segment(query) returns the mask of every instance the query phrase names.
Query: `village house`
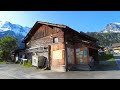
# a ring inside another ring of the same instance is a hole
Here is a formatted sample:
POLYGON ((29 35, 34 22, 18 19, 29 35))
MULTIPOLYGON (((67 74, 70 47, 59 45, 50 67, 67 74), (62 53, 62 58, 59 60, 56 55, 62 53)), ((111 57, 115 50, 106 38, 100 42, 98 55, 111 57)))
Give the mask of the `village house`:
POLYGON ((26 57, 25 53, 25 49, 17 49, 13 51, 12 54, 12 60, 16 63, 20 61, 24 58, 26 58, 25 55, 26 57))
POLYGON ((114 43, 113 45, 112 43, 112 48, 114 53, 120 53, 120 43, 114 43))
MULTIPOLYGON (((86 65, 89 67, 88 70, 90 69, 89 65, 90 61, 90 58, 93 57, 95 62, 96 62, 95 64, 99 63, 98 58, 97 58, 99 46, 98 47, 97 42, 98 40, 94 38, 89 36, 82 32, 78 32, 71 28, 65 25, 56 24, 45 22, 37 21, 29 32, 26 36, 23 41, 25 43, 26 47, 25 51, 26 55, 27 58, 32 60, 32 63, 35 63, 35 57, 38 56, 43 56, 47 58, 49 69, 50 67, 50 70, 60 71, 65 72, 73 68, 80 69, 81 66, 85 66, 86 65)), ((36 58, 37 59, 38 57, 36 58)))

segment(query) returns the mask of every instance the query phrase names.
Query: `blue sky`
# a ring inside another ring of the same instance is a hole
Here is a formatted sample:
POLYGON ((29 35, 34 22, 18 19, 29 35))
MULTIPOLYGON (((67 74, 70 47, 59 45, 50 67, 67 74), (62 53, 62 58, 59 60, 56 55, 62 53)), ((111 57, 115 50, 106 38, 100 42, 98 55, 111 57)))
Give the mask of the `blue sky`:
POLYGON ((108 23, 115 22, 120 22, 120 11, 0 11, 0 20, 3 21, 10 21, 10 22, 15 24, 19 24, 23 26, 25 26, 32 27, 36 21, 42 21, 49 22, 57 24, 63 24, 68 26, 78 31, 89 32, 95 32, 100 31, 105 28, 108 23))

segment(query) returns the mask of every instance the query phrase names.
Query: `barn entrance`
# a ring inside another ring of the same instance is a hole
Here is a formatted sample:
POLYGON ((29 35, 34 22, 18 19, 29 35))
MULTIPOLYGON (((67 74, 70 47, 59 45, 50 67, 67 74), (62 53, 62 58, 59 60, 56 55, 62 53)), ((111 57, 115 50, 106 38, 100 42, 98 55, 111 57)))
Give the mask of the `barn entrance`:
POLYGON ((67 47, 67 55, 68 61, 67 59, 68 63, 69 64, 73 64, 74 60, 74 48, 71 48, 67 47))
POLYGON ((50 59, 50 66, 51 70, 58 71, 66 72, 64 71, 66 71, 65 60, 65 48, 64 43, 55 43, 57 44, 52 44, 51 46, 49 55, 50 59))
POLYGON ((98 63, 98 50, 91 48, 89 48, 89 57, 92 56, 94 60, 95 64, 98 63))

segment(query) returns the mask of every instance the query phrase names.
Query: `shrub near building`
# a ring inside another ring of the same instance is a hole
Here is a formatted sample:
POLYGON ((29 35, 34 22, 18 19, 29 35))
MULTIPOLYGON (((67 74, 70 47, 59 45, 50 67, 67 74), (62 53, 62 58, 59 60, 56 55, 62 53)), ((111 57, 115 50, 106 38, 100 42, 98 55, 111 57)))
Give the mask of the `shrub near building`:
POLYGON ((106 51, 103 53, 104 54, 98 55, 99 60, 104 61, 114 59, 113 53, 112 55, 110 51, 106 51))

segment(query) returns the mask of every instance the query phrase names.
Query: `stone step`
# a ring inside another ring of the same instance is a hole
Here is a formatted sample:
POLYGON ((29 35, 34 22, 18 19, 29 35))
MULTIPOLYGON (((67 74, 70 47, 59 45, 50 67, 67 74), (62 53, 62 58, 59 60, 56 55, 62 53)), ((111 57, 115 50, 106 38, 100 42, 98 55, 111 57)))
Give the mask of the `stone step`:
POLYGON ((85 64, 79 64, 81 65, 76 65, 72 66, 71 70, 81 70, 90 71, 91 69, 89 65, 85 64))

